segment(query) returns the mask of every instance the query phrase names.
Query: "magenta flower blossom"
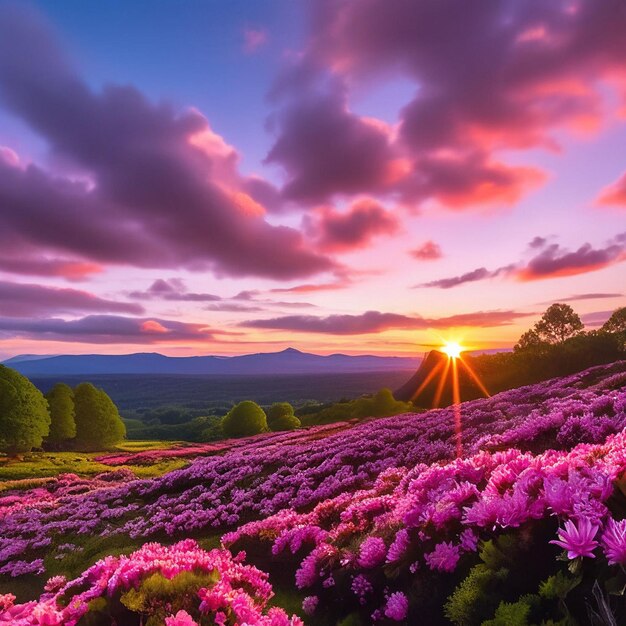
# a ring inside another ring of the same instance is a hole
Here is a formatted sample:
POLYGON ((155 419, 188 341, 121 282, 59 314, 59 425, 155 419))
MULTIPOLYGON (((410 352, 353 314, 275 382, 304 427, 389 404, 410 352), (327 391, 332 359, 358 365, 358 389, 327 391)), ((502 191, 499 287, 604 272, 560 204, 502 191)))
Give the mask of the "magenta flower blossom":
POLYGON ((304 612, 308 615, 313 615, 315 612, 319 602, 319 598, 316 596, 308 596, 304 598, 302 604, 302 608, 304 612))
POLYGON ((395 592, 390 595, 385 606, 385 616, 395 621, 401 621, 406 618, 408 611, 408 600, 405 594, 401 592, 395 592))
POLYGON ((425 555, 425 559, 431 570, 435 570, 447 572, 453 572, 460 557, 459 548, 450 542, 442 542, 436 545, 433 551, 425 555))
POLYGON ((610 565, 626 565, 626 520, 616 521, 610 518, 604 531, 602 538, 604 552, 610 565))
POLYGON ((592 551, 599 545, 595 538, 598 531, 598 526, 593 524, 587 519, 578 519, 577 525, 573 520, 568 520, 565 524, 565 528, 559 530, 558 535, 559 539, 550 541, 550 543, 560 546, 567 551, 568 559, 574 559, 578 557, 596 558, 592 551))
POLYGON ((361 567, 366 568, 373 568, 379 565, 385 560, 387 550, 384 540, 378 537, 369 537, 361 544, 358 562, 361 567))
POLYGON ((184 610, 179 610, 176 615, 165 618, 165 622, 166 626, 198 626, 196 621, 184 610))

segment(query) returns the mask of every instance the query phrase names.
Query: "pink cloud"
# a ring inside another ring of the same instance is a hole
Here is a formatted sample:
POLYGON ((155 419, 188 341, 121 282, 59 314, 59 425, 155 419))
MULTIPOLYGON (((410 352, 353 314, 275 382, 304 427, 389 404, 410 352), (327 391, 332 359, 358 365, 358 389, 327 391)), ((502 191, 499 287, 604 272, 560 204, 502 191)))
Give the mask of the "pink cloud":
POLYGON ((339 280, 334 282, 314 284, 302 284, 284 288, 275 288, 270 290, 271 293, 312 293, 316 292, 342 290, 349 286, 350 281, 346 280, 339 280))
POLYGON ((196 109, 179 112, 166 104, 152 104, 134 87, 109 85, 99 93, 92 90, 61 54, 54 37, 38 17, 17 7, 3 8, 0 32, 0 86, 6 106, 49 144, 52 154, 88 176, 91 185, 52 175, 35 164, 22 168, 0 158, 0 211, 3 226, 0 237, 3 255, 32 262, 32 249, 47 257, 67 256, 96 265, 118 264, 139 267, 208 270, 228 276, 259 276, 277 279, 305 277, 335 269, 335 262, 312 249, 296 229, 268 224, 256 193, 271 197, 271 185, 238 174, 238 153, 211 129, 207 120, 196 109))
POLYGON ((337 335, 354 335, 378 333, 394 329, 420 329, 462 327, 493 327, 511 324, 517 319, 533 314, 513 311, 493 311, 469 313, 437 318, 425 318, 393 313, 384 313, 377 311, 368 311, 362 314, 352 315, 331 315, 324 317, 308 315, 295 315, 269 319, 250 320, 239 324, 244 327, 337 335))
POLYGON ((415 258, 422 261, 427 261, 436 260, 442 258, 443 254, 440 245, 430 240, 428 240, 415 249, 411 250, 409 253, 415 258))
POLYGON ((243 46, 244 51, 248 54, 252 54, 256 52, 261 48, 267 44, 269 38, 266 30, 262 28, 245 28, 243 34, 244 41, 243 46))
POLYGON ((128 303, 104 299, 85 291, 68 288, 48 287, 35 284, 29 284, 0 281, 0 316, 11 317, 28 317, 32 318, 54 314, 72 314, 90 312, 107 312, 140 314, 144 312, 143 307, 135 303, 128 303))
POLYGON ((308 222, 310 234, 314 237, 322 250, 339 252, 367 246, 374 237, 382 235, 391 235, 396 233, 400 226, 398 218, 379 203, 371 199, 362 199, 355 202, 344 212, 340 212, 330 207, 324 206, 318 208, 313 217, 308 222))
POLYGON ((40 256, 35 252, 31 254, 22 249, 21 257, 0 257, 0 270, 14 274, 56 277, 61 277, 71 281, 81 281, 94 274, 101 273, 104 269, 101 265, 87 261, 58 258, 47 258, 40 256))
POLYGON ((621 178, 611 185, 602 190, 596 202, 598 205, 615 205, 626 206, 626 172, 621 178))

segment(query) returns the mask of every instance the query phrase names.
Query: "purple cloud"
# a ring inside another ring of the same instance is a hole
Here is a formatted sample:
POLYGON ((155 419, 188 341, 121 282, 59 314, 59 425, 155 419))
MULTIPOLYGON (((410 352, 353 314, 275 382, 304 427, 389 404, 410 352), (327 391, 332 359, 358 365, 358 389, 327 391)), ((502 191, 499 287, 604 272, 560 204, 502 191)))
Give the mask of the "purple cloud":
POLYGON ((595 271, 626 260, 626 246, 617 240, 601 248, 595 249, 588 243, 584 244, 575 251, 571 252, 562 248, 557 244, 551 244, 534 257, 523 267, 518 270, 515 275, 518 280, 529 281, 565 276, 570 276, 595 271))
POLYGON ((399 228, 399 219, 379 203, 371 199, 362 199, 352 204, 346 212, 339 212, 332 208, 326 206, 318 208, 313 219, 309 220, 308 226, 310 233, 317 241, 321 249, 331 251, 345 251, 366 246, 374 237, 382 235, 391 235, 397 232, 399 228))
POLYGON ((419 284, 414 287, 434 287, 444 289, 448 289, 467 283, 479 281, 499 276, 505 276, 514 278, 520 281, 532 281, 558 277, 569 276, 596 271, 626 260, 626 232, 616 236, 602 248, 593 248, 590 243, 586 243, 573 252, 566 250, 557 244, 545 245, 545 239, 541 246, 530 246, 541 250, 528 261, 515 263, 492 270, 482 267, 458 276, 435 280, 419 284))
POLYGON ((213 302, 222 300, 221 297, 213 294, 188 292, 183 282, 179 279, 157 279, 146 291, 133 291, 128 294, 132 299, 148 300, 155 299, 173 301, 204 302, 213 302))
POLYGON ((198 342, 215 341, 215 334, 232 334, 208 328, 204 325, 176 322, 155 318, 136 318, 106 315, 90 315, 76 320, 67 320, 55 318, 43 319, 22 319, 0 318, 0 334, 6 337, 17 337, 31 339, 100 344, 129 343, 145 344, 162 343, 177 341, 198 342))
POLYGON ((324 317, 305 315, 295 315, 276 318, 251 320, 240 323, 243 327, 310 333, 341 335, 353 335, 378 333, 393 329, 418 329, 464 327, 493 327, 511 324, 515 319, 533 314, 513 311, 482 311, 439 318, 427 318, 375 311, 368 311, 357 315, 331 315, 324 317))
POLYGON ((479 281, 497 276, 503 272, 504 268, 492 271, 487 270, 484 266, 458 276, 435 280, 417 285, 415 287, 431 287, 443 289, 449 289, 467 283, 479 281))
POLYGON ((3 226, 0 237, 3 254, 32 263, 33 255, 70 256, 96 264, 121 264, 142 267, 183 267, 194 270, 211 270, 221 275, 241 276, 252 275, 278 279, 304 277, 335 269, 335 262, 311 249, 296 229, 270 225, 264 218, 265 209, 252 195, 259 181, 242 177, 237 171, 238 153, 212 131, 206 119, 196 110, 178 112, 166 104, 152 104, 134 87, 109 85, 100 92, 93 91, 66 61, 49 29, 38 16, 19 7, 5 7, 0 22, 0 93, 3 103, 49 144, 52 154, 80 175, 71 179, 55 176, 34 164, 24 167, 0 158, 0 210, 3 226))
POLYGON ((536 169, 499 162, 495 155, 503 149, 556 148, 557 131, 595 128, 607 118, 603 100, 607 82, 624 94, 626 43, 626 16, 619 3, 588 0, 572 3, 495 4, 482 0, 469 5, 463 0, 445 2, 366 0, 322 0, 311 4, 313 27, 306 50, 278 81, 274 96, 286 103, 276 114, 277 139, 268 159, 282 165, 287 173, 286 196, 320 203, 336 194, 377 193, 396 194, 410 205, 431 198, 454 208, 480 204, 511 204, 544 180, 544 174, 536 169), (415 83, 414 96, 403 105, 397 131, 391 132, 385 125, 353 113, 348 106, 348 86, 369 84, 381 77, 399 74, 415 83))
POLYGON ((11 317, 37 317, 55 314, 72 314, 90 312, 107 312, 141 314, 145 310, 138 304, 113 301, 101 298, 85 291, 67 288, 50 287, 34 284, 25 284, 0 281, 0 316, 11 317))

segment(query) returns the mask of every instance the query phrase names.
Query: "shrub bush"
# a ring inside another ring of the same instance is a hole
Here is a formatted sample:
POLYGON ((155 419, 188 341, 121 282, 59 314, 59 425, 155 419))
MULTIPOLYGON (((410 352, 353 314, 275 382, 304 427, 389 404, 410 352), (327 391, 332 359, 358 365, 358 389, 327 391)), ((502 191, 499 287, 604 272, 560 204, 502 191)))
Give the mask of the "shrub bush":
POLYGON ((223 431, 227 437, 241 437, 255 435, 268 430, 267 418, 265 413, 259 405, 252 401, 242 401, 232 408, 223 419, 222 424, 223 431))

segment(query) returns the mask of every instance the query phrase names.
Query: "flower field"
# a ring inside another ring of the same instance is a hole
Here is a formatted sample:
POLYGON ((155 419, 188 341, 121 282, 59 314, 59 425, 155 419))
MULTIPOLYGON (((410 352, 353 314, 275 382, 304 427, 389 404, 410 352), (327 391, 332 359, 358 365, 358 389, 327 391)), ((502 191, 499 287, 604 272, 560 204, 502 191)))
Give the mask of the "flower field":
MULTIPOLYGON (((98 458, 112 470, 89 479, 65 474, 33 488, 5 490, 0 496, 0 573, 6 594, 0 597, 0 623, 21 624, 298 624, 426 623, 431 624, 617 624, 626 619, 623 593, 626 586, 626 489, 622 477, 626 467, 626 363, 617 363, 460 405, 460 442, 456 431, 454 407, 367 421, 352 427, 334 425, 249 439, 217 449, 199 446, 184 453, 190 465, 153 479, 137 479, 131 471, 113 467, 129 460, 123 455, 98 458), (272 605, 272 585, 290 590, 299 618, 272 605), (97 536, 100 552, 134 553, 97 559, 85 546, 97 536), (17 599, 9 593, 13 583, 22 590, 17 599), (27 598, 25 580, 33 591, 27 598)), ((180 457, 184 447, 138 453, 146 464, 180 457)))

